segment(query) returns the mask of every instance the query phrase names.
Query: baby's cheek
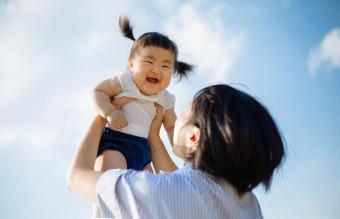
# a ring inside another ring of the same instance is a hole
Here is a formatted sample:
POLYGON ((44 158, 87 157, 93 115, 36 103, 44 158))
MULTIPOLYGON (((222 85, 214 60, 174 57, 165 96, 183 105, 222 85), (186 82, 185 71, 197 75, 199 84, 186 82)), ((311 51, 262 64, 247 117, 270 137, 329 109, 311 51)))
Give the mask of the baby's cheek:
POLYGON ((171 78, 167 78, 162 80, 161 89, 162 90, 166 89, 170 84, 171 80, 171 78))
POLYGON ((139 87, 143 84, 144 78, 142 74, 138 73, 133 73, 133 79, 136 85, 139 87))

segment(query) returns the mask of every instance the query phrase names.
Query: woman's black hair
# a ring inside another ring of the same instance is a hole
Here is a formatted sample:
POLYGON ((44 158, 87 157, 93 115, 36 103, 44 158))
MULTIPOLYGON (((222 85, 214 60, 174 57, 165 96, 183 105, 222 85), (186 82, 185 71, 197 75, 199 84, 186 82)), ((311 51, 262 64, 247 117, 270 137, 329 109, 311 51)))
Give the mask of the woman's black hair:
POLYGON ((134 41, 130 53, 129 59, 132 59, 138 51, 140 47, 153 46, 158 47, 172 51, 174 55, 175 60, 174 67, 175 71, 175 75, 179 77, 179 81, 184 77, 188 76, 189 72, 193 71, 194 66, 177 60, 178 54, 178 49, 176 44, 166 36, 160 33, 156 32, 148 32, 143 34, 138 38, 136 39, 133 34, 133 30, 132 26, 128 17, 121 16, 119 19, 119 23, 120 29, 124 37, 128 38, 134 41))
POLYGON ((193 153, 188 156, 188 160, 192 162, 194 167, 209 173, 212 175, 225 180, 235 187, 240 195, 253 189, 261 182, 267 191, 269 189, 274 171, 281 163, 285 155, 284 144, 283 139, 276 124, 271 116, 264 106, 251 96, 230 86, 224 84, 220 84, 204 88, 195 95, 192 105, 192 113, 188 123, 197 126, 200 130, 200 139, 198 149, 193 153))

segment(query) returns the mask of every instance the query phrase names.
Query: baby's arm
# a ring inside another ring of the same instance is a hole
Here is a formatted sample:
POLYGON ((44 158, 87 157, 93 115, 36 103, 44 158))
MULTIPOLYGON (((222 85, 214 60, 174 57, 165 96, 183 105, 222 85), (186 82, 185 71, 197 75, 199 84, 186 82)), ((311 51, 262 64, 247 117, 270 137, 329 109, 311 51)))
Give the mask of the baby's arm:
POLYGON ((115 78, 105 80, 97 85, 94 89, 93 92, 93 99, 97 112, 103 117, 107 119, 112 129, 118 129, 126 126, 127 124, 127 120, 123 114, 111 103, 111 99, 110 98, 115 96, 122 92, 122 88, 117 77, 113 77, 115 78))
POLYGON ((173 145, 173 141, 174 129, 175 122, 177 117, 173 107, 171 108, 166 110, 164 114, 163 120, 163 124, 168 136, 169 140, 171 144, 171 146, 173 145))

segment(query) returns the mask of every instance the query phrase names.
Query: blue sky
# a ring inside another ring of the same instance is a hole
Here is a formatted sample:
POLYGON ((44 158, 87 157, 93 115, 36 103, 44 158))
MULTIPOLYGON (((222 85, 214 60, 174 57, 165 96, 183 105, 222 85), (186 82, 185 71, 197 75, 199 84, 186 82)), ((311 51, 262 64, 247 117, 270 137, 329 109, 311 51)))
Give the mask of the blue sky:
MULTIPOLYGON (((181 59, 196 65, 196 71, 189 80, 177 83, 175 79, 168 89, 177 96, 176 114, 183 111, 195 92, 201 88, 214 83, 231 83, 253 95, 268 107, 281 129, 287 144, 288 155, 284 165, 276 175, 271 190, 266 194, 261 187, 255 190, 263 211, 265 218, 337 218, 340 213, 338 202, 340 198, 339 180, 340 148, 340 97, 340 1, 295 1, 291 0, 231 1, 209 1, 205 0, 175 1, 158 0, 148 1, 100 1, 78 0, 74 1, 0 0, 0 145, 1 185, 0 218, 79 218, 90 217, 92 205, 66 190, 65 183, 66 172, 73 154, 95 112, 89 96, 92 86, 126 67, 131 42, 120 35, 117 24, 119 15, 129 15, 135 27, 135 36, 150 31, 158 31, 166 34, 178 43, 181 59)), ((174 157, 178 165, 183 164, 174 157)))

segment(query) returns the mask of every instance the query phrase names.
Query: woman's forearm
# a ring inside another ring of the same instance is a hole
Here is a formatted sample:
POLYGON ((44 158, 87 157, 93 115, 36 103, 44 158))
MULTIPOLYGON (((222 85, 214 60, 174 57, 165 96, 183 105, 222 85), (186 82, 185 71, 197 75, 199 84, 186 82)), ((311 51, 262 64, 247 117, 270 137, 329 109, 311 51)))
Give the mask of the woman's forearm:
POLYGON ((148 139, 151 149, 152 156, 152 160, 156 173, 158 173, 161 171, 171 172, 177 169, 177 167, 169 155, 163 143, 158 134, 150 134, 148 139))
POLYGON ((172 146, 173 146, 173 142, 174 128, 175 122, 177 118, 176 114, 174 110, 174 108, 169 108, 171 109, 166 110, 163 117, 163 124, 165 129, 168 136, 169 141, 171 145, 172 146))
POLYGON ((93 202, 95 201, 95 189, 96 183, 101 173, 97 172, 93 170, 94 165, 97 154, 100 139, 102 132, 102 130, 106 123, 105 119, 98 115, 94 120, 91 125, 89 129, 72 160, 69 170, 67 178, 67 186, 69 190, 78 194, 93 202))

